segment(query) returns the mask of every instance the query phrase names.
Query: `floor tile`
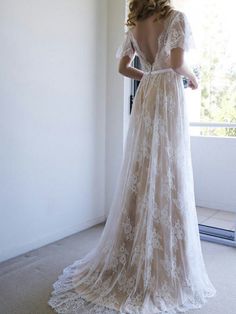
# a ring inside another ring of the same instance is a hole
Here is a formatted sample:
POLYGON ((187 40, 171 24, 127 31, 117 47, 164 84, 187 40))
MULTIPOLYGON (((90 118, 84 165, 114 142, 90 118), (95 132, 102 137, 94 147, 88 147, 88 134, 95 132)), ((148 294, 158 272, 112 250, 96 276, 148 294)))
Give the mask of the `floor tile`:
POLYGON ((229 230, 232 230, 233 226, 232 222, 220 219, 214 218, 215 217, 211 217, 207 219, 205 219, 203 224, 209 226, 221 228, 229 230))
POLYGON ((219 219, 227 220, 233 222, 233 223, 235 222, 236 224, 236 213, 231 212, 227 211, 224 211, 222 210, 218 212, 213 215, 212 217, 219 219))
POLYGON ((210 218, 201 214, 197 213, 198 221, 198 223, 202 223, 203 222, 207 219, 210 218))
POLYGON ((218 213, 219 210, 215 209, 200 207, 195 208, 197 209, 197 213, 198 213, 204 216, 209 217, 213 216, 214 214, 218 213))

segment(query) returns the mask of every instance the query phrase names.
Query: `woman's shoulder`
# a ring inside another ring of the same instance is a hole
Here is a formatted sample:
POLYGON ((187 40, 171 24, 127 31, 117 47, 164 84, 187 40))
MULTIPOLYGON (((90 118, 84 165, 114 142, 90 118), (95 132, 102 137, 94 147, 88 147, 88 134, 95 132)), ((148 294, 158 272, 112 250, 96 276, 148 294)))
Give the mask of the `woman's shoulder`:
POLYGON ((126 26, 126 28, 125 32, 127 33, 131 31, 136 27, 134 26, 126 26))
POLYGON ((185 12, 184 12, 180 10, 174 10, 174 16, 184 19, 187 17, 185 12))
POLYGON ((125 33, 126 35, 131 37, 132 38, 134 33, 135 27, 136 26, 127 26, 125 33))
POLYGON ((186 19, 186 15, 183 11, 179 10, 173 9, 170 15, 171 15, 169 21, 169 23, 167 24, 171 25, 175 24, 177 21, 177 23, 183 21, 187 20, 186 19))
POLYGON ((175 9, 174 8, 171 12, 172 19, 173 18, 179 16, 184 16, 185 14, 183 11, 175 9))

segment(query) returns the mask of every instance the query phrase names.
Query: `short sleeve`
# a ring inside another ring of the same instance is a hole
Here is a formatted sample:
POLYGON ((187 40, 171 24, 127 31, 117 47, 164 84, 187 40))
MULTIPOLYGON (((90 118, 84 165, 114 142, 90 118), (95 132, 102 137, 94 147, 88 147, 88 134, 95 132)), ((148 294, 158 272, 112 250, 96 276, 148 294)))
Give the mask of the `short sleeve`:
POLYGON ((116 58, 119 59, 125 56, 129 56, 132 59, 135 53, 135 50, 132 44, 132 42, 130 36, 129 31, 126 31, 125 34, 124 39, 122 43, 118 48, 116 52, 116 58))
POLYGON ((169 51, 174 48, 178 48, 179 47, 187 51, 191 49, 195 48, 195 44, 191 27, 186 15, 182 12, 181 11, 177 11, 177 13, 174 17, 170 25, 168 32, 167 40, 166 45, 166 49, 169 51))

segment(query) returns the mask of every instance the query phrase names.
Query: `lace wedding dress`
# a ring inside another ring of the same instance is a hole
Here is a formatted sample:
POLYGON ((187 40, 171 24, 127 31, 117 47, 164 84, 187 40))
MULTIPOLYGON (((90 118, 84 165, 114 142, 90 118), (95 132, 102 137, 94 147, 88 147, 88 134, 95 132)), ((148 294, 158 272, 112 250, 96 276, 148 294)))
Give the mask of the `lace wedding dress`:
POLYGON ((144 74, 136 94, 130 119, 123 159, 111 208, 102 234, 95 248, 84 257, 66 268, 53 285, 54 290, 48 303, 58 313, 76 314, 91 313, 109 314, 122 313, 150 314, 155 313, 177 313, 200 307, 211 297, 215 295, 216 291, 208 276, 202 256, 195 205, 187 114, 182 77, 167 66, 171 48, 178 47, 188 50, 193 43, 191 31, 186 15, 180 11, 174 10, 165 21, 165 28, 158 39, 158 52, 154 63, 150 64, 140 49, 131 31, 127 31, 123 42, 116 53, 118 58, 128 54, 132 58, 135 53, 139 56, 144 74))

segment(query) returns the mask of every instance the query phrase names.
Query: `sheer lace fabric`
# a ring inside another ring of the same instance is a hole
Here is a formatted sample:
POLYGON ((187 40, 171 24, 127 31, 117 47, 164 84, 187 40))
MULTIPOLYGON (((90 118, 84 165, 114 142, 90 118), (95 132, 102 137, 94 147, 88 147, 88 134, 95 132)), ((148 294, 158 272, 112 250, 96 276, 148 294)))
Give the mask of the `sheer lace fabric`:
POLYGON ((133 104, 123 158, 112 203, 105 227, 96 247, 84 257, 66 268, 53 285, 54 290, 48 304, 58 313, 79 314, 95 313, 100 314, 126 313, 139 314, 166 313, 172 314, 200 307, 211 297, 215 295, 216 291, 208 276, 202 255, 195 204, 186 104, 181 76, 168 68, 168 58, 173 47, 181 47, 186 50, 193 46, 191 30, 185 15, 179 11, 174 11, 166 23, 166 31, 161 34, 158 56, 153 65, 147 62, 130 31, 125 34, 124 41, 117 51, 117 57, 128 55, 132 58, 136 53, 140 58, 142 67, 146 72, 140 82, 133 104))

